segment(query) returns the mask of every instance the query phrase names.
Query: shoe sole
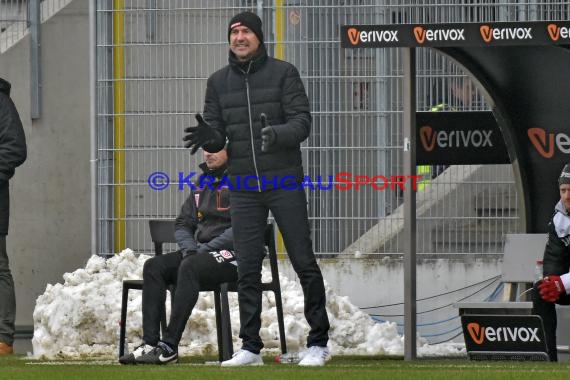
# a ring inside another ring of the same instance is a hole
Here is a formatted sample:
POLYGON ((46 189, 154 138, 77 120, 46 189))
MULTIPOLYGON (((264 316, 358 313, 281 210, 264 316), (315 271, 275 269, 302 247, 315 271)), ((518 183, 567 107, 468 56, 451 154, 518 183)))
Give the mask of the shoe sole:
POLYGON ((135 365, 137 364, 136 360, 119 360, 119 363, 123 365, 135 365))
POLYGON ((297 365, 307 367, 317 367, 326 365, 324 363, 322 364, 318 363, 320 364, 304 364, 300 363, 297 365))
POLYGON ((250 366, 261 366, 265 364, 262 362, 259 363, 255 363, 239 364, 227 364, 221 363, 221 366, 224 367, 233 367, 250 366))
POLYGON ((265 364, 261 363, 255 363, 251 364, 247 364, 229 365, 221 365, 221 367, 238 367, 255 366, 262 366, 265 364))
POLYGON ((136 364, 147 365, 145 364, 152 365, 163 365, 167 364, 176 363, 178 362, 178 357, 177 357, 170 360, 164 361, 157 360, 153 361, 144 361, 138 360, 137 359, 136 364))
POLYGON ((118 360, 120 364, 129 365, 133 365, 137 364, 136 359, 132 354, 127 355, 129 356, 125 356, 118 359, 120 360, 118 360))
POLYGON ((327 363, 326 362, 330 360, 330 356, 329 358, 325 358, 322 363, 308 362, 310 363, 304 363, 302 359, 298 364, 300 366, 304 366, 308 367, 312 366, 314 367, 319 366, 323 366, 327 363))

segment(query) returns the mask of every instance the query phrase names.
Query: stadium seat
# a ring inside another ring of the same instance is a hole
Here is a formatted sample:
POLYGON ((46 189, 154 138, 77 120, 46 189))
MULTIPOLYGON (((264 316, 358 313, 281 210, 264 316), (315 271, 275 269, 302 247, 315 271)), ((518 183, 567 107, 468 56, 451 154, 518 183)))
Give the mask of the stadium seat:
MULTIPOLYGON (((219 287, 203 289, 200 291, 214 291, 214 298, 219 358, 220 362, 231 358, 233 354, 233 347, 229 306, 228 299, 228 291, 237 291, 237 283, 231 282, 229 283, 222 283, 219 287)), ((282 354, 287 352, 286 345, 283 312, 282 301, 273 224, 268 223, 265 232, 265 242, 270 264, 272 280, 262 283, 262 291, 274 291, 281 347, 282 354)), ((167 243, 175 243, 173 220, 149 220, 149 226, 152 240, 154 244, 155 255, 161 255, 163 251, 162 244, 167 243)), ((129 279, 123 281, 119 344, 119 357, 124 355, 126 335, 126 319, 129 289, 142 290, 143 280, 133 280, 129 279)), ((166 327, 166 317, 164 308, 161 323, 163 333, 166 327)), ((171 287, 171 299, 175 289, 171 287)))

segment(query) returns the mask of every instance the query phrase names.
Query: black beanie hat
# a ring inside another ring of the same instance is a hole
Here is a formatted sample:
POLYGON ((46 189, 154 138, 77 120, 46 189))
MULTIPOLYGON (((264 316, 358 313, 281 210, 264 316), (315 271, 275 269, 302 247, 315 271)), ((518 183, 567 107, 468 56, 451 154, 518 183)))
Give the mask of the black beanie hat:
POLYGON ((559 185, 566 184, 570 184, 570 164, 566 164, 563 169, 559 177, 558 182, 559 185))
POLYGON ((230 22, 228 28, 228 41, 232 28, 239 26, 245 26, 249 28, 257 37, 262 44, 264 41, 262 29, 262 22, 260 18, 255 14, 251 12, 246 11, 238 14, 233 17, 230 22))

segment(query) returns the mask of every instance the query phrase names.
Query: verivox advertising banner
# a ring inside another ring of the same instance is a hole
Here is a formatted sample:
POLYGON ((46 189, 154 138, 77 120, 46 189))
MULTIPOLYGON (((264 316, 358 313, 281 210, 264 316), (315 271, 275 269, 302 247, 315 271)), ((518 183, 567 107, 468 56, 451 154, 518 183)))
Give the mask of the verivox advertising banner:
POLYGON ((546 352, 546 346, 542 322, 541 318, 535 315, 463 315, 461 318, 466 348, 468 352, 546 352))
POLYGON ((416 117, 416 139, 417 143, 416 160, 418 164, 444 164, 448 165, 475 164, 504 164, 510 162, 503 137, 492 112, 417 112, 416 117))
POLYGON ((444 24, 366 25, 341 25, 341 46, 345 48, 411 47, 430 47, 479 46, 483 47, 492 46, 543 45, 570 44, 570 22, 564 21, 547 21, 543 22, 497 23, 466 23, 444 24))

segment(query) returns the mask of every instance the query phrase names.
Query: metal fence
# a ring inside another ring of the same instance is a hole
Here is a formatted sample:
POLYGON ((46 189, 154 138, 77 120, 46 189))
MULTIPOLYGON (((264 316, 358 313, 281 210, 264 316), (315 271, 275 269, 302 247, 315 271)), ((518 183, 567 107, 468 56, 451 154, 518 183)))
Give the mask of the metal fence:
POLYGON ((39 3, 40 17, 42 22, 48 19, 72 1, 72 0, 0 0, 0 54, 12 46, 27 34, 31 20, 30 11, 30 6, 35 3, 39 3))
MULTIPOLYGON (((496 21, 568 20, 569 7, 566 1, 552 2, 487 0, 423 1, 325 0, 306 1, 294 0, 255 1, 223 0, 97 0, 96 83, 98 251, 103 254, 111 254, 126 247, 142 252, 152 251, 146 220, 175 217, 190 189, 180 185, 179 177, 196 170, 200 158, 191 156, 182 145, 183 128, 194 124, 194 114, 202 111, 206 78, 227 63, 227 23, 233 14, 243 10, 252 10, 263 18, 266 43, 270 54, 289 61, 298 67, 309 94, 313 115, 313 131, 303 147, 304 169, 311 179, 346 172, 354 175, 397 174, 402 172, 402 66, 398 49, 340 49, 339 26, 346 24, 434 23, 496 21), (160 191, 150 189, 147 179, 153 172, 164 172, 170 179, 170 185, 160 191)), ((452 166, 431 181, 417 197, 430 204, 418 217, 418 253, 463 253, 502 252, 504 233, 520 232, 517 194, 510 165, 452 166)), ((322 254, 361 251, 367 253, 401 253, 403 220, 400 212, 404 198, 398 190, 377 191, 368 185, 356 190, 308 190, 309 212, 316 252, 322 254)), ((461 68, 433 50, 420 48, 417 61, 418 83, 418 110, 429 110, 454 83, 469 80, 461 68)), ((460 110, 489 110, 483 98, 476 90, 469 105, 447 101, 460 110)))
POLYGON ((16 41, 19 37, 19 36, 24 34, 27 28, 27 1, 23 0, 0 0, 0 52, 4 51, 16 41))

